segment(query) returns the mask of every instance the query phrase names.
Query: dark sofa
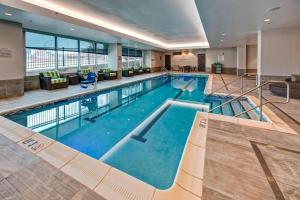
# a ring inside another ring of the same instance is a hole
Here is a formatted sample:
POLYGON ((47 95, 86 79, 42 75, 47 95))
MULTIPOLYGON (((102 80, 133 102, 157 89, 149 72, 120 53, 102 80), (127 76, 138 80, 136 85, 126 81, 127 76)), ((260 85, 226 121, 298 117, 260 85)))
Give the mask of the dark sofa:
POLYGON ((68 86, 68 75, 62 75, 57 71, 45 71, 47 72, 42 72, 39 74, 40 84, 41 89, 48 90, 53 90, 63 88, 67 88, 68 86))
MULTIPOLYGON (((300 75, 292 75, 291 78, 287 78, 286 81, 287 82, 289 83, 290 89, 290 98, 300 99, 300 75)), ((270 91, 274 94, 280 96, 286 97, 287 93, 286 95, 287 90, 286 88, 286 84, 282 83, 271 83, 269 87, 270 91)))

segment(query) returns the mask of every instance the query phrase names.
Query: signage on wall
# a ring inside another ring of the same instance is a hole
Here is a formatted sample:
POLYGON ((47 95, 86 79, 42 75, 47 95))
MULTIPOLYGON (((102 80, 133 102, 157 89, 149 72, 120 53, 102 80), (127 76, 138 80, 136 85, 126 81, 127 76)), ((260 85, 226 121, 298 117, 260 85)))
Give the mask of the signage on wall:
POLYGON ((0 48, 0 57, 3 57, 8 58, 12 57, 12 51, 10 49, 6 48, 0 48))

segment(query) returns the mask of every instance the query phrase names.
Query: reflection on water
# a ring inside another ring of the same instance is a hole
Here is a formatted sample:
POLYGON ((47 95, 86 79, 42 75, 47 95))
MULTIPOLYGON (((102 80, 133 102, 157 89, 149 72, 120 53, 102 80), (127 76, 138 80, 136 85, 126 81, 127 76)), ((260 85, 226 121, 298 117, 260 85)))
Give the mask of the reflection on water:
POLYGON ((80 128, 89 122, 93 122, 93 119, 107 113, 115 108, 129 104, 145 93, 170 81, 170 77, 166 76, 149 80, 134 84, 123 88, 119 88, 103 92, 96 95, 94 94, 78 99, 65 102, 57 103, 54 105, 50 105, 13 115, 7 117, 16 122, 32 129, 37 132, 41 132, 54 139, 57 139, 75 130, 80 128), (68 122, 68 128, 64 128, 65 122, 68 122))

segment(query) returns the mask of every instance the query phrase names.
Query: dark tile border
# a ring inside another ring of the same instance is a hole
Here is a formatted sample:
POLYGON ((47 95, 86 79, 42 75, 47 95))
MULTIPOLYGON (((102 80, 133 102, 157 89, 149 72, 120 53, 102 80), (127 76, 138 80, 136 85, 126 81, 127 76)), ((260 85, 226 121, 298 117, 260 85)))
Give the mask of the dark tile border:
POLYGON ((273 192, 276 199, 277 200, 285 200, 284 196, 278 185, 269 168, 262 154, 257 145, 259 143, 253 142, 255 141, 250 141, 250 143, 259 162, 266 176, 268 182, 273 192))

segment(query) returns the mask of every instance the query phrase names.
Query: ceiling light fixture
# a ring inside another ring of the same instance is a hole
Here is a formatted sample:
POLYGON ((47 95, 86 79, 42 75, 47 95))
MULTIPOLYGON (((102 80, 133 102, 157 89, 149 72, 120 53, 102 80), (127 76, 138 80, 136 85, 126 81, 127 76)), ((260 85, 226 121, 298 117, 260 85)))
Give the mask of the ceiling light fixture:
POLYGON ((266 18, 265 20, 264 18, 264 22, 270 22, 272 20, 270 18, 266 18))
MULTIPOLYGON (((175 43, 169 44, 163 41, 157 39, 153 37, 140 33, 126 27, 123 27, 104 20, 104 19, 97 18, 90 16, 86 15, 86 13, 74 11, 74 10, 64 7, 52 2, 53 1, 43 0, 21 0, 24 2, 44 8, 55 12, 64 14, 64 15, 90 23, 119 33, 124 34, 128 36, 133 37, 137 39, 142 40, 145 42, 151 43, 153 45, 168 49, 187 48, 209 48, 209 44, 207 40, 207 38, 205 42, 178 43, 175 43)), ((205 36, 205 31, 204 34, 205 36)))
POLYGON ((12 14, 7 12, 3 13, 7 16, 12 16, 12 14))
POLYGON ((74 28, 70 28, 70 31, 74 31, 75 29, 74 28))
POLYGON ((226 33, 223 33, 220 35, 225 36, 226 36, 226 33))
POLYGON ((282 8, 279 6, 275 6, 277 7, 273 7, 266 10, 268 12, 272 12, 280 10, 282 8))

